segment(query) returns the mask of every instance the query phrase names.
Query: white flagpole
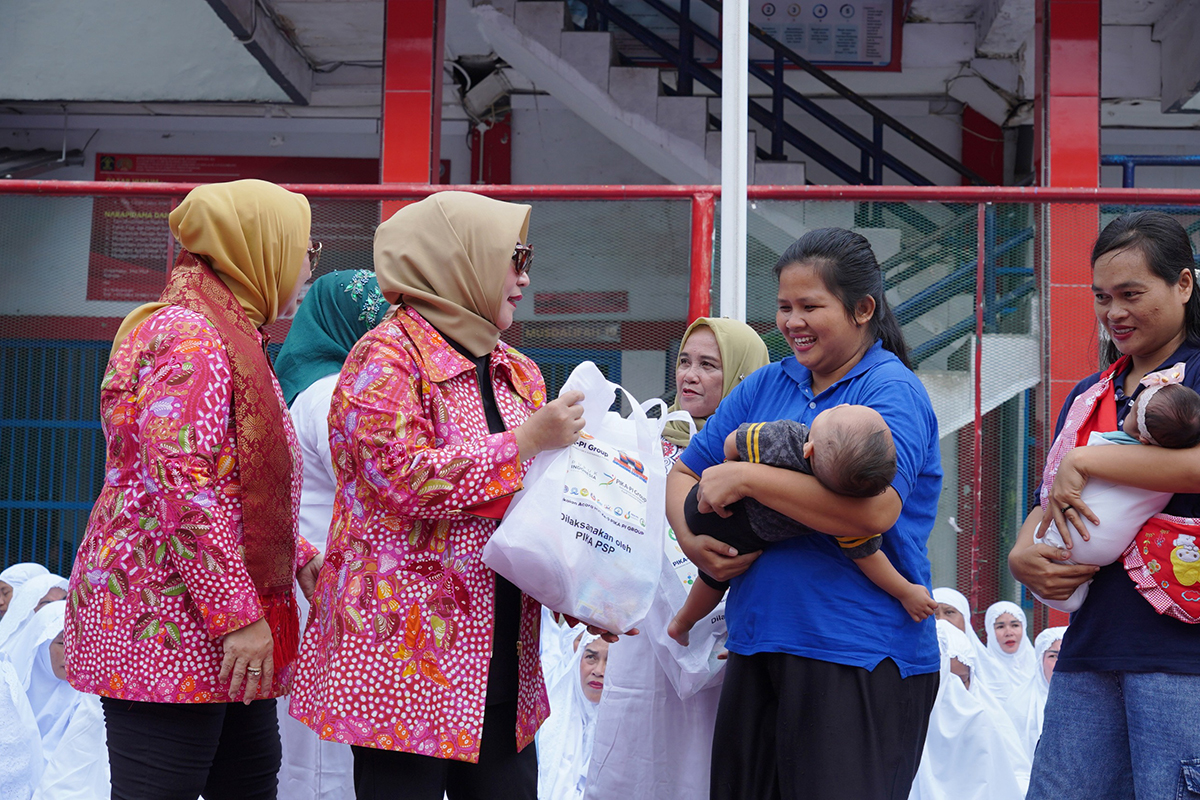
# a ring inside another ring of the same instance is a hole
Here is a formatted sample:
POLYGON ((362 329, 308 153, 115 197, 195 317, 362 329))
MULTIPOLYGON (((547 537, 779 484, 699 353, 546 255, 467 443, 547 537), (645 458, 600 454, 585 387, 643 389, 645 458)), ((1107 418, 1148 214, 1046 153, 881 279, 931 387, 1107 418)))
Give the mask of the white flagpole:
POLYGON ((749 55, 748 0, 724 0, 722 11, 722 134, 721 173, 722 185, 720 227, 720 315, 745 322, 746 300, 746 256, 748 157, 748 59, 749 55))

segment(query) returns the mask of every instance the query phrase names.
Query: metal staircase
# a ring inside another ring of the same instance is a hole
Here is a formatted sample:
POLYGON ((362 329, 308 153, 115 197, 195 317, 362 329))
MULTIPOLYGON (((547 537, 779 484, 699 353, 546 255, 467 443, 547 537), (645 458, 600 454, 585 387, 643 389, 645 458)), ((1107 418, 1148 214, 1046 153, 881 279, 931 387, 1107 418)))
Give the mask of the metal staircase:
MULTIPOLYGON (((572 4, 542 0, 477 0, 475 11, 479 27, 501 58, 640 160, 674 182, 701 179, 714 182, 719 174, 720 130, 719 103, 709 102, 721 92, 721 73, 705 62, 721 49, 718 36, 694 19, 693 9, 719 15, 721 0, 678 0, 678 9, 666 0, 572 0, 572 4), (621 51, 637 47, 639 60, 621 51), (674 154, 664 163, 662 149, 674 154), (698 60, 697 50, 711 57, 698 60), (647 54, 658 63, 645 64, 647 54)), ((750 35, 773 54, 771 63, 751 61, 749 76, 770 89, 770 97, 751 97, 748 112, 759 132, 751 131, 751 183, 804 184, 804 159, 817 163, 848 184, 880 184, 891 175, 914 185, 932 185, 932 180, 888 150, 888 144, 903 141, 948 167, 970 183, 984 184, 979 176, 915 132, 752 24, 750 35), (789 84, 785 77, 794 69, 810 75, 833 93, 870 115, 872 132, 868 137, 789 84), (834 141, 858 151, 858 164, 853 164, 831 150, 834 141), (797 112, 816 124, 794 124, 797 112)))

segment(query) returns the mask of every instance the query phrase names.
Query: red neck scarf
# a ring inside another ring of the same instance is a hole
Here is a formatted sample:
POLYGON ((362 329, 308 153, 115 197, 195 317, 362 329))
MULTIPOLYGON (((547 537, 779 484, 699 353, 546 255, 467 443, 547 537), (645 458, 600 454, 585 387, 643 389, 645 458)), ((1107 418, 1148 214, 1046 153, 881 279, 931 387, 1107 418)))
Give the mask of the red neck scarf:
POLYGON ((160 302, 183 307, 203 315, 218 331, 230 357, 232 376, 232 408, 241 487, 244 561, 255 586, 275 641, 274 668, 279 671, 293 660, 298 644, 298 619, 292 587, 296 545, 296 519, 292 505, 293 464, 282 417, 288 413, 276 395, 272 381, 273 369, 253 326, 233 294, 204 262, 184 249, 177 260, 160 302))

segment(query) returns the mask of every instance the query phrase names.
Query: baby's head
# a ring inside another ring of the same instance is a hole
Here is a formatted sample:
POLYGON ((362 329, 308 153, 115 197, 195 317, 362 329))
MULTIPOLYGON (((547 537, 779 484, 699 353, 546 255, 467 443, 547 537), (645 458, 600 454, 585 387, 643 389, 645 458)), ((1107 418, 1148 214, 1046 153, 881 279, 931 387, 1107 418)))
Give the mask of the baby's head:
POLYGON ((1189 448, 1200 442, 1200 394, 1183 384, 1174 383, 1160 386, 1150 386, 1143 390, 1128 413, 1122 427, 1123 431, 1145 443, 1175 449, 1189 448))
POLYGON ((811 460, 814 475, 825 487, 837 493, 855 497, 870 497, 880 494, 891 484, 896 472, 895 446, 890 430, 880 414, 865 405, 839 405, 819 413, 810 426, 809 437, 804 449, 804 455, 811 460))

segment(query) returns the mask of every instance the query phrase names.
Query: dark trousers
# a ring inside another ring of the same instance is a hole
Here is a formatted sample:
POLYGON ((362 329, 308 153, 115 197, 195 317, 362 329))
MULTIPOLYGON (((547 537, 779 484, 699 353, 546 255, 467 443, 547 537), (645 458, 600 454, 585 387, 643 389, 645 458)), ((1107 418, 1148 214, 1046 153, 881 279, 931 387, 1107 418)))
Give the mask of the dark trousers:
POLYGON ((887 658, 872 671, 780 653, 766 653, 744 656, 730 653, 719 704, 712 750, 711 800, 906 800, 917 770, 938 685, 938 672, 901 679, 897 665, 887 658))
POLYGON ((101 698, 105 716, 113 800, 194 800, 202 794, 206 800, 274 800, 277 795, 277 779, 282 760, 275 699, 259 700, 247 705, 239 703, 201 703, 183 704, 151 703, 101 698))
POLYGON ((478 764, 421 755, 353 746, 356 800, 441 800, 445 796, 452 800, 536 800, 538 764, 535 747, 531 744, 518 754, 516 750, 516 702, 487 705, 478 764))

